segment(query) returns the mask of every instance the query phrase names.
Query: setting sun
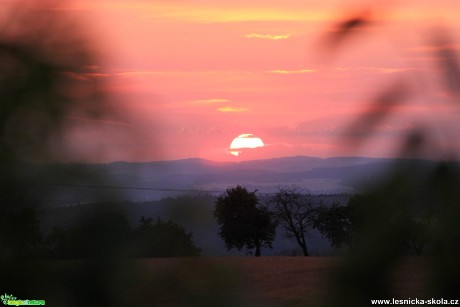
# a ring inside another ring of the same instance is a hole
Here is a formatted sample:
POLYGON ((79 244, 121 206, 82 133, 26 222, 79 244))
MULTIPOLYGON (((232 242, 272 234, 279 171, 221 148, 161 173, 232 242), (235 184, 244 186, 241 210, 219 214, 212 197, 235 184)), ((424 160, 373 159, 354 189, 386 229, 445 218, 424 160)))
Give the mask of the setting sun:
POLYGON ((263 142, 260 138, 255 136, 252 134, 242 134, 233 139, 233 140, 230 145, 230 154, 234 155, 235 156, 239 156, 241 153, 243 149, 248 148, 252 148, 251 149, 260 147, 264 147, 264 143, 263 142))

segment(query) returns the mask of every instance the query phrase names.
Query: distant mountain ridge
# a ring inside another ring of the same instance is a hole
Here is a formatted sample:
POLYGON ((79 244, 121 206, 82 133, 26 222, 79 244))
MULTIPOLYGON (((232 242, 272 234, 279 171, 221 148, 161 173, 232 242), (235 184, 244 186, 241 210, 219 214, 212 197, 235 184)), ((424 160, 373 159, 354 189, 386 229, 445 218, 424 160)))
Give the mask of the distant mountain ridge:
POLYGON ((95 195, 99 198, 112 197, 120 200, 135 201, 154 200, 183 193, 200 192, 218 193, 239 184, 250 189, 256 189, 261 193, 272 193, 277 191, 280 186, 296 186, 314 194, 356 193, 363 182, 373 182, 392 167, 398 167, 408 163, 417 163, 424 168, 431 168, 436 162, 425 160, 413 160, 382 158, 352 157, 343 157, 323 158, 302 156, 235 162, 217 162, 197 158, 189 159, 151 162, 114 162, 106 164, 74 164, 28 165, 23 168, 20 176, 22 181, 38 184, 34 192, 44 194, 54 205, 87 202, 95 195))
POLYGON ((284 173, 299 172, 304 172, 319 168, 344 167, 373 163, 374 162, 391 162, 396 159, 369 158, 361 157, 345 157, 323 158, 303 156, 297 156, 293 157, 287 157, 236 162, 217 162, 198 158, 148 162, 115 162, 104 164, 113 172, 125 172, 129 169, 143 172, 150 171, 166 172, 170 174, 182 173, 193 174, 200 174, 218 171, 236 171, 247 170, 268 171, 284 173))

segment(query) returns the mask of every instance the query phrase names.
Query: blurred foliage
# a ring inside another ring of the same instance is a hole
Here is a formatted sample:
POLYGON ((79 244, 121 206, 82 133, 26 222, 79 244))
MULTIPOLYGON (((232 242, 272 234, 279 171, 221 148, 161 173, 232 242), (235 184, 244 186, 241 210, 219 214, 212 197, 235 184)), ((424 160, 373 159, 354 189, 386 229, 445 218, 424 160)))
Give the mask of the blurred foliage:
POLYGON ((62 155, 72 155, 66 149, 66 133, 72 124, 72 117, 83 117, 89 119, 100 119, 115 115, 116 110, 109 108, 102 89, 103 84, 100 79, 94 77, 97 61, 88 41, 73 20, 62 11, 58 11, 59 1, 42 1, 40 5, 33 5, 26 1, 17 1, 16 3, 2 4, 2 9, 6 10, 2 24, 2 35, 0 39, 0 95, 1 99, 0 114, 0 157, 3 169, 2 174, 5 175, 11 172, 9 163, 16 160, 43 161, 61 160, 62 155))
MULTIPOLYGON (((46 242, 39 234, 39 224, 37 213, 46 201, 47 195, 38 196, 32 192, 37 188, 23 180, 24 162, 60 162, 85 157, 79 155, 84 151, 72 144, 68 134, 82 121, 74 120, 95 121, 118 117, 118 111, 108 105, 102 79, 95 77, 100 63, 91 43, 81 29, 81 25, 70 17, 65 10, 60 9, 61 1, 46 0, 42 1, 3 1, 0 5, 2 13, 0 17, 1 34, 0 39, 0 198, 1 240, 0 289, 21 298, 48 298, 43 295, 51 295, 53 291, 44 287, 49 286, 62 294, 63 306, 120 306, 120 293, 112 280, 121 278, 129 271, 124 271, 113 238, 105 236, 104 231, 115 233, 120 229, 103 229, 114 226, 111 219, 107 226, 90 219, 82 222, 79 230, 87 236, 76 253, 93 252, 86 265, 72 275, 67 275, 65 270, 56 273, 57 269, 46 262, 37 260, 46 255, 45 251, 40 250, 46 242)), ((95 200, 106 192, 93 190, 95 200)), ((102 173, 93 172, 92 176, 107 180, 102 173)))
MULTIPOLYGON (((78 27, 78 24, 70 19, 65 12, 58 10, 59 1, 41 1, 39 5, 27 1, 3 2, 1 8, 3 12, 0 22, 2 30, 0 41, 0 194, 2 210, 15 210, 42 205, 43 198, 37 198, 31 193, 32 187, 22 180, 23 162, 49 162, 65 160, 78 154, 73 152, 69 143, 68 132, 77 124, 72 119, 76 117, 95 120, 114 117, 117 112, 108 106, 102 89, 103 85, 100 79, 92 77, 98 61, 90 44, 78 27)), ((102 176, 94 172, 92 176, 102 176)))
MULTIPOLYGON (((366 187, 363 194, 352 198, 347 207, 351 208, 359 219, 354 223, 350 221, 353 248, 332 276, 333 280, 330 296, 323 304, 329 306, 362 306, 370 304, 370 299, 388 299, 396 296, 393 281, 395 271, 403 261, 403 257, 407 252, 408 244, 418 255, 425 249, 430 255, 427 267, 429 278, 424 285, 423 298, 441 298, 449 299, 458 298, 460 286, 460 266, 458 261, 460 254, 460 228, 458 223, 460 216, 460 172, 456 160, 459 156, 447 146, 440 147, 443 141, 442 131, 437 130, 435 135, 426 127, 417 125, 400 139, 400 152, 395 152, 395 155, 414 159, 436 149, 436 158, 440 160, 430 170, 422 169, 415 159, 403 167, 397 164, 380 181, 366 187), (432 137, 438 135, 437 141, 432 137)), ((346 131, 343 141, 358 148, 362 144, 372 140, 372 131, 395 113, 396 109, 419 93, 407 78, 394 79, 390 81, 391 87, 383 87, 379 94, 372 98, 365 115, 356 118, 346 131)), ((459 57, 450 46, 454 44, 447 28, 439 28, 432 31, 427 41, 440 68, 437 72, 442 85, 449 95, 457 98, 460 81, 459 57)), ((363 24, 371 25, 374 20, 369 12, 348 16, 336 26, 336 32, 328 35, 323 46, 328 57, 332 57, 339 49, 349 42, 349 36, 359 34, 364 39, 366 32, 359 29, 363 24)), ((334 230, 330 227, 326 234, 334 241, 334 230)), ((348 209, 344 208, 327 213, 340 215, 338 211, 348 209)), ((339 237, 347 237, 339 232, 339 237)), ((344 226, 349 226, 346 220, 344 226)))
POLYGON ((30 208, 25 208, 18 211, 4 211, 0 213, 0 262, 8 261, 8 259, 22 259, 41 258, 43 251, 43 239, 40 230, 36 209, 32 207, 30 208))
POLYGON ((352 236, 353 248, 337 271, 335 277, 334 291, 329 303, 332 307, 340 301, 347 306, 368 304, 370 299, 394 297, 393 274, 398 266, 403 260, 408 248, 412 248, 415 254, 420 254, 425 246, 428 250, 430 267, 425 268, 429 273, 429 281, 425 286, 425 298, 437 297, 454 298, 458 293, 460 266, 453 260, 460 256, 460 234, 458 224, 460 199, 458 170, 454 166, 440 162, 428 177, 419 177, 417 169, 410 168, 397 170, 383 182, 363 194, 352 198, 347 207, 353 208, 358 219, 353 224, 352 236))

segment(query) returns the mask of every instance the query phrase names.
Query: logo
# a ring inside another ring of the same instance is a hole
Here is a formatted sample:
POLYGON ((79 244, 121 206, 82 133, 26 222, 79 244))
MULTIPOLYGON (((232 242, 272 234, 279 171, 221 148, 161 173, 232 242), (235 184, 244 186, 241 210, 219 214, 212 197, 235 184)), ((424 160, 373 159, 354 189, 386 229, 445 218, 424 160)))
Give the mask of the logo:
POLYGON ((13 295, 9 295, 5 293, 5 294, 0 296, 0 299, 4 305, 15 306, 34 305, 45 305, 45 300, 19 300, 15 297, 13 295))

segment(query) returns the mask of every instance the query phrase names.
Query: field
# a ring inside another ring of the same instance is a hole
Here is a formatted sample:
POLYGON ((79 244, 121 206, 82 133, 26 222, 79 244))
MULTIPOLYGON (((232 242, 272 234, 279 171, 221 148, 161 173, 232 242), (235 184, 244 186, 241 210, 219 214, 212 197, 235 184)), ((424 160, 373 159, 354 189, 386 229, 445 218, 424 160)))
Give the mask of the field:
MULTIPOLYGON (((166 305, 173 302, 171 306, 180 305, 187 306, 186 300, 194 306, 204 306, 216 304, 220 306, 303 306, 319 298, 327 287, 326 281, 336 259, 315 257, 308 258, 298 257, 277 257, 247 258, 216 258, 208 259, 204 262, 200 259, 190 259, 186 260, 168 259, 144 260, 142 265, 150 277, 146 283, 154 285, 163 289, 148 299, 157 300, 166 293, 161 302, 166 305), (170 289, 163 288, 165 281, 175 285, 170 289), (171 283, 171 278, 176 280, 171 283), (162 278, 158 279, 159 273, 162 278)), ((144 297, 149 294, 144 292, 144 297)))
MULTIPOLYGON (((341 258, 327 257, 234 257, 209 258, 143 259, 107 262, 71 261, 58 261, 34 263, 15 269, 16 276, 27 275, 30 283, 26 287, 24 279, 12 280, 8 289, 1 290, 26 299, 45 299, 48 306, 202 306, 312 306, 330 294, 329 277, 333 274, 335 266, 340 262, 341 258), (90 300, 94 304, 87 304, 90 300)), ((408 257, 401 263, 401 267, 392 274, 395 298, 422 297, 424 284, 427 277, 425 267, 428 258, 420 257, 408 257)))
POLYGON ((327 293, 328 284, 327 286, 328 276, 332 273, 335 262, 336 264, 338 259, 323 257, 270 257, 257 261, 260 259, 246 258, 240 259, 238 265, 243 273, 242 275, 245 280, 245 284, 249 285, 246 294, 249 297, 268 306, 306 306, 318 300, 327 293))

